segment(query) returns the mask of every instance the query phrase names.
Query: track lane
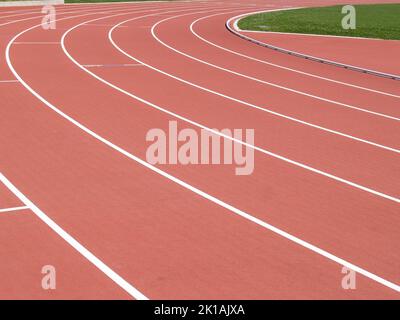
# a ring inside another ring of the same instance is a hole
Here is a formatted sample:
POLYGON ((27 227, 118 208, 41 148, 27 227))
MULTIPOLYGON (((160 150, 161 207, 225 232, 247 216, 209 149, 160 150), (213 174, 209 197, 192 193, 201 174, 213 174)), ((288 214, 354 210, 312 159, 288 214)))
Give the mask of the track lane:
MULTIPOLYGON (((148 80, 144 82, 155 84, 154 83, 153 81, 152 83, 152 80, 144 78, 142 74, 137 78, 143 79, 145 79, 148 80)), ((120 71, 118 74, 118 78, 121 78, 122 73, 120 71)), ((119 79, 123 82, 125 81, 126 83, 126 79, 119 79)), ((107 52, 107 56, 109 56, 108 50, 107 52)), ((96 50, 99 51, 104 51, 102 50, 96 50)), ((162 87, 166 87, 164 86, 159 86, 162 87)), ((97 69, 96 72, 97 73, 98 73, 97 69)), ((113 73, 115 72, 117 71, 113 71, 113 73)), ((86 37, 88 37, 87 34, 86 37)), ((92 38, 92 36, 89 37, 92 38)), ((137 86, 137 85, 138 84, 134 85, 137 86)), ((143 135, 145 134, 144 132, 143 135)), ((152 118, 154 118, 153 116, 152 118)))
MULTIPOLYGON (((315 95, 321 95, 320 84, 324 85, 323 97, 330 99, 338 99, 347 104, 352 104, 369 110, 391 114, 395 116, 399 116, 398 105, 400 96, 391 96, 383 92, 363 87, 356 87, 351 84, 342 82, 336 82, 329 79, 322 79, 317 76, 297 72, 297 70, 288 70, 281 67, 268 64, 268 61, 262 60, 251 60, 254 58, 241 54, 241 53, 218 44, 219 41, 227 41, 230 36, 220 27, 222 22, 227 20, 231 15, 226 13, 203 16, 191 22, 188 27, 193 35, 209 46, 210 51, 214 52, 221 51, 227 54, 215 54, 211 55, 208 50, 197 51, 197 56, 207 58, 211 58, 220 65, 227 68, 232 68, 245 74, 265 80, 273 81, 273 83, 291 88, 303 90, 308 93, 315 95), (228 54, 229 59, 220 59, 227 57, 228 54)), ((188 46, 185 46, 185 50, 194 50, 188 46)))
MULTIPOLYGON (((63 106, 67 106, 69 104, 68 101, 63 100, 63 106)), ((100 99, 99 95, 98 97, 100 101, 107 101, 103 99, 106 99, 105 96, 100 99)), ((113 102, 112 105, 119 105, 121 104, 117 102, 113 102)), ((81 88, 89 89, 88 85, 85 85, 85 86, 81 88)), ((78 97, 83 96, 77 93, 77 94, 78 97)), ((83 112, 82 111, 81 107, 79 113, 83 112)), ((108 115, 107 119, 109 120, 110 118, 108 115)), ((106 121, 102 123, 104 124, 108 121, 106 121)), ((67 78, 71 78, 69 75, 67 78)), ((98 92, 101 90, 95 90, 98 92)), ((90 114, 90 116, 93 116, 93 114, 90 114)), ((130 117, 129 117, 129 119, 134 119, 130 117)), ((34 73, 35 73, 33 69, 32 71, 34 73)), ((75 90, 77 89, 79 88, 75 88, 75 90)), ((59 74, 59 72, 56 73, 59 74)), ((95 113, 98 114, 98 113, 99 112, 95 113)), ((121 120, 120 118, 119 121, 121 120)), ((94 85, 93 83, 92 85, 94 85)), ((107 94, 106 96, 108 96, 107 94)), ((74 112, 76 112, 75 110, 74 112)), ((87 121, 86 119, 85 121, 87 121)), ((103 129, 104 131, 104 128, 103 129)))
MULTIPOLYGON (((170 79, 165 75, 154 70, 150 70, 151 78, 150 83, 158 83, 157 87, 163 88, 168 87, 169 91, 164 94, 161 92, 156 94, 164 99, 153 100, 157 97, 152 92, 148 90, 145 83, 136 83, 133 89, 129 82, 117 80, 118 85, 138 93, 138 95, 158 104, 177 114, 204 124, 209 127, 223 127, 234 128, 243 127, 245 119, 247 119, 247 127, 256 129, 258 135, 256 145, 273 152, 329 172, 369 186, 371 182, 376 186, 382 187, 382 181, 385 185, 384 189, 397 193, 398 187, 393 184, 393 188, 386 189, 388 181, 387 177, 395 170, 397 155, 366 147, 356 142, 352 143, 334 135, 325 134, 316 130, 280 119, 272 115, 248 109, 244 106, 199 90, 195 87, 170 79), (189 92, 174 103, 170 103, 170 96, 180 96, 182 91, 189 92), (375 175, 373 180, 363 176, 367 172, 375 175), (357 153, 357 166, 350 166, 354 161, 354 153, 357 153), (375 161, 370 161, 372 154, 380 159, 375 161), (386 174, 380 174, 381 170, 389 170, 386 174), (196 103, 196 107, 189 108, 185 107, 196 103), (350 148, 357 152, 348 153, 350 148), (370 165, 379 167, 367 169, 370 165), (380 166, 384 162, 389 166, 380 166), (209 114, 213 114, 213 119, 210 119, 209 114), (296 141, 293 136, 297 137, 300 141, 296 141), (284 138, 288 139, 282 144, 284 138), (218 106, 217 110, 214 106, 218 106), (355 172, 359 169, 359 173, 355 172)), ((137 28, 143 22, 133 20, 130 25, 132 29, 124 28, 117 29, 115 42, 121 41, 122 45, 134 51, 134 55, 129 55, 130 59, 139 56, 141 58, 135 58, 137 63, 148 59, 165 64, 164 59, 157 58, 154 54, 150 59, 148 52, 158 52, 150 41, 144 41, 132 44, 128 39, 128 34, 134 33, 138 37, 147 37, 145 29, 137 28)), ((175 65, 176 61, 171 58, 169 65, 175 65)))
MULTIPOLYGON (((277 286, 274 287, 279 288, 277 286)), ((283 293, 278 293, 281 294, 283 293)), ((231 292, 230 294, 232 294, 231 292)), ((100 101, 100 100, 99 99, 99 101, 100 101)), ((104 123, 105 125, 105 122, 104 123)), ((179 283, 180 283, 180 282, 179 281, 179 283)), ((336 294, 336 293, 335 292, 335 294, 336 294)), ((283 294, 283 296, 284 296, 284 295, 283 294)))
MULTIPOLYGON (((15 260, 16 254, 5 257, 6 252, 1 252, 2 256, 3 266, 6 269, 10 267, 16 268, 20 267, 22 272, 26 272, 29 276, 20 277, 21 281, 10 283, 6 281, 2 281, 2 288, 6 288, 2 292, 9 298, 27 299, 28 298, 44 298, 49 299, 56 298, 81 298, 103 299, 106 298, 127 298, 126 294, 122 294, 118 290, 107 288, 116 285, 108 284, 104 286, 103 280, 98 280, 99 276, 95 277, 94 283, 90 283, 93 279, 93 275, 87 273, 87 267, 79 266, 79 277, 74 277, 71 273, 77 271, 73 264, 75 261, 67 266, 62 266, 62 273, 70 281, 68 286, 64 285, 62 289, 57 291, 57 294, 47 294, 32 281, 32 269, 28 269, 32 264, 36 265, 38 259, 32 259, 30 264, 27 263, 28 268, 23 269, 15 260), (77 290, 73 288, 84 276, 86 281, 81 281, 81 285, 86 286, 83 290, 77 290), (65 272, 65 268, 71 268, 76 270, 69 270, 65 272), (11 286, 10 290, 6 289, 11 286), (97 290, 95 293, 93 289, 97 290), (106 290, 104 292, 99 290, 106 290)), ((25 98, 23 92, 18 91, 20 87, 15 87, 16 91, 8 89, 8 94, 2 95, 6 102, 2 107, 2 111, 6 112, 7 107, 16 106, 23 104, 31 105, 35 105, 35 102, 28 103, 32 99, 25 98), (18 96, 18 100, 13 99, 18 96)), ((20 203, 14 196, 10 195, 7 189, 3 190, 4 185, 1 185, 1 205, 20 205, 20 203)), ((73 259, 70 256, 70 250, 60 250, 60 255, 66 257, 63 259, 73 259)), ((7 114, 2 113, 2 125, 7 128, 9 124, 4 120, 8 120, 7 114)), ((14 250, 18 249, 18 245, 25 245, 20 242, 9 246, 10 250, 14 250)), ((49 231, 39 233, 43 241, 49 241, 44 239, 49 231)), ((37 250, 43 250, 44 255, 49 254, 49 250, 38 247, 37 250)), ((2 141, 2 146, 9 144, 12 140, 2 141)), ((14 235, 16 227, 9 229, 14 235)), ((1 138, 8 138, 5 133, 1 138)), ((9 233, 2 233, 6 238, 9 233)), ((40 283, 40 277, 38 277, 37 283, 40 283)), ((37 241, 31 244, 38 245, 37 241)), ((5 227, 9 226, 3 221, 5 227)), ((30 250, 30 252, 35 252, 36 250, 30 250)), ((61 268, 59 260, 58 266, 61 268)), ((3 245, 7 242, 2 241, 3 245)), ((13 235, 9 238, 13 239, 13 235)))
POLYGON ((129 296, 78 254, 67 244, 50 230, 29 210, 0 213, 0 255, 2 263, 0 265, 0 280, 1 284, 0 299, 4 300, 17 299, 128 299, 129 296), (56 273, 56 290, 44 290, 41 285, 43 277, 42 268, 49 265, 54 266, 56 273))
MULTIPOLYGON (((299 254, 297 247, 282 247, 280 238, 275 240, 263 231, 259 231, 226 213, 216 211, 207 201, 196 201, 191 195, 171 187, 157 176, 151 175, 110 151, 82 134, 52 112, 32 106, 34 113, 28 123, 17 118, 20 125, 26 125, 25 135, 18 138, 17 161, 2 164, 10 176, 19 176, 16 183, 50 213, 55 220, 100 254, 126 277, 134 281, 152 298, 249 297, 297 297, 295 292, 304 291, 304 296, 315 297, 322 294, 329 286, 329 293, 323 296, 347 296, 348 292, 336 288, 340 267, 333 265, 327 269, 328 263, 310 260, 306 252, 299 254), (310 277, 317 272, 314 266, 324 274, 315 290, 315 284, 308 290, 309 282, 301 279, 307 273, 310 277), (37 149, 54 151, 46 154, 37 154, 37 149), (259 248, 259 255, 246 248, 259 248), (285 293, 281 287, 294 288, 285 293), (276 275, 276 271, 283 268, 282 275, 276 275), (28 166, 31 171, 23 170, 15 170, 28 166), (287 271, 293 276, 283 276, 287 271), (150 189, 155 191, 148 198, 150 189), (304 267, 299 269, 299 260, 304 267), (301 272, 290 270, 295 267, 301 272), (252 230, 249 236, 248 227, 252 230), (234 269, 226 270, 233 265, 234 269)), ((397 296, 360 278, 361 291, 352 296, 396 297, 397 296)), ((10 120, 10 126, 17 124, 10 120)))
POLYGON ((319 63, 284 54, 267 49, 254 44, 250 47, 248 42, 236 36, 232 35, 229 37, 218 37, 218 33, 214 35, 217 37, 212 37, 213 41, 219 45, 241 54, 243 54, 259 60, 263 60, 270 63, 303 72, 309 73, 338 81, 344 82, 397 95, 397 97, 400 93, 397 82, 392 80, 369 75, 319 63))
MULTIPOLYGON (((216 34, 216 30, 213 29, 211 34, 207 35, 207 39, 201 35, 195 30, 199 24, 203 24, 205 20, 217 18, 218 16, 223 14, 214 14, 212 15, 206 16, 193 21, 190 27, 191 32, 197 37, 203 41, 217 48, 243 58, 247 60, 255 61, 264 65, 273 67, 273 71, 287 71, 292 72, 298 75, 302 75, 308 77, 312 79, 317 79, 327 81, 327 82, 361 90, 363 91, 376 93, 377 94, 395 98, 400 98, 400 96, 398 95, 361 86, 350 83, 337 80, 312 73, 310 73, 287 67, 281 64, 276 64, 268 61, 264 59, 258 59, 235 50, 229 48, 222 45, 218 44, 220 36, 210 41, 212 35, 216 34)), ((225 38, 226 33, 222 33, 222 38, 225 38)), ((232 40, 232 38, 227 37, 226 40, 228 39, 232 40)))
MULTIPOLYGON (((304 105, 310 106, 312 110, 318 109, 317 106, 323 104, 325 113, 331 111, 329 104, 292 93, 293 92, 282 92, 283 90, 276 88, 270 91, 263 85, 256 83, 251 79, 239 79, 235 74, 231 77, 223 74, 225 70, 216 70, 209 66, 204 67, 197 61, 191 61, 192 58, 184 57, 181 59, 173 57, 176 52, 168 52, 174 64, 167 65, 158 61, 156 65, 152 64, 151 58, 145 59, 146 63, 155 70, 181 81, 189 85, 193 85, 210 93, 220 95, 232 101, 238 101, 248 107, 251 107, 268 112, 274 112, 275 115, 286 117, 291 116, 291 120, 296 122, 303 121, 302 124, 314 127, 317 125, 322 129, 329 129, 339 135, 348 134, 347 138, 355 139, 363 137, 365 144, 382 140, 382 136, 378 137, 372 136, 368 126, 371 115, 362 115, 355 111, 354 115, 352 110, 342 110, 341 106, 337 107, 333 116, 328 114, 325 120, 313 116, 314 123, 306 120, 308 112, 298 107, 304 105), (329 120, 336 116, 338 118, 352 117, 359 125, 359 129, 356 132, 352 131, 352 126, 341 126, 335 122, 333 127, 329 120), (290 107, 296 100, 298 112, 293 114, 290 109, 284 109, 285 113, 279 112, 279 106, 284 105, 286 100, 290 107), (206 70, 212 80, 205 82, 203 77, 201 77, 201 70, 206 70), (273 106, 262 107, 265 103, 265 95, 271 97, 269 102, 273 106), (341 112, 345 114, 341 117, 341 112), (335 130, 336 127, 340 128, 335 130)), ((157 37, 155 28, 158 24, 158 22, 152 27, 152 34, 157 41, 171 50, 176 50, 170 47, 157 37)), ((381 121, 382 130, 386 129, 385 123, 392 124, 391 130, 396 130, 396 123, 381 121)), ((394 139, 389 146, 396 148, 397 144, 393 141, 399 139, 394 139)), ((190 43, 190 40, 184 38, 180 41, 190 43)), ((381 119, 374 119, 378 124, 381 119)), ((381 146, 386 147, 384 141, 381 146)), ((168 54, 167 50, 162 54, 168 54)), ((176 35, 176 30, 172 31, 176 35)))
MULTIPOLYGON (((107 265, 61 227, 28 198, 6 177, 0 172, 0 181, 25 204, 26 208, 30 209, 36 216, 38 218, 64 241, 85 258, 100 271, 122 289, 130 296, 138 300, 149 300, 146 296, 129 283, 107 265)), ((52 267, 55 272, 54 265, 52 267)))
MULTIPOLYGON (((118 77, 123 83, 125 81, 126 83, 127 78, 125 78, 121 79, 122 74, 121 69, 116 71, 113 69, 109 72, 111 73, 115 73, 113 74, 116 75, 115 81, 118 77)), ((143 77, 143 74, 138 78, 143 80, 141 81, 144 83, 150 83, 154 84, 154 81, 151 80, 143 77), (147 81, 142 81, 145 80, 147 81)), ((131 82, 132 82, 132 77, 133 75, 130 70, 126 71, 130 73, 129 77, 131 82)), ((101 50, 96 50, 99 52, 103 52, 105 51, 104 48, 101 50)), ((134 83, 136 88, 139 81, 135 82, 134 83)), ((107 57, 109 57, 109 50, 107 50, 107 57)), ((86 33, 86 37, 91 38, 92 38, 92 36, 88 36, 86 33)), ((95 73, 101 72, 96 69, 95 73)), ((135 69, 135 74, 138 70, 139 69, 135 69)), ((168 87, 166 86, 162 86, 162 85, 159 87, 168 87)), ((145 133, 145 131, 143 134, 144 137, 145 133)), ((151 92, 149 89, 147 91, 151 92)), ((155 117, 153 116, 152 118, 154 119, 155 117)), ((106 71, 103 72, 107 73, 106 71)), ((136 123, 135 128, 137 125, 136 123)), ((196 100, 198 99, 193 99, 196 100)))
MULTIPOLYGON (((22 17, 6 22, 0 23, 0 49, 2 52, 5 51, 7 43, 9 42, 14 34, 17 30, 21 31, 27 28, 42 22, 43 14, 42 14, 31 17, 22 17)), ((74 9, 74 7, 65 6, 61 7, 57 7, 57 16, 55 17, 62 18, 66 14, 71 14, 78 13, 82 14, 87 13, 97 14, 111 8, 119 9, 124 10, 130 7, 129 3, 128 5, 123 6, 115 5, 104 5, 92 6, 87 9, 84 7, 78 7, 78 9, 74 9)), ((9 80, 14 78, 9 69, 6 63, 5 59, 0 59, 0 81, 9 80)), ((51 34, 53 30, 49 29, 47 34, 51 34)), ((148 6, 144 6, 144 8, 153 8, 148 6)), ((136 8, 140 10, 140 7, 136 8)))

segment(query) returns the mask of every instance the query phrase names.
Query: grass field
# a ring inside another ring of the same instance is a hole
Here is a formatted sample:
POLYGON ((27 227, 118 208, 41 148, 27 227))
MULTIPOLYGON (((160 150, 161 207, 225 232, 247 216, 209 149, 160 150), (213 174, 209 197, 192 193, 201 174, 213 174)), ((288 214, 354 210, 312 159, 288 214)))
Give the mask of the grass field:
POLYGON ((342 6, 337 6, 314 8, 299 9, 266 13, 249 16, 240 20, 238 25, 243 30, 252 30, 297 33, 331 35, 361 37, 400 40, 400 4, 379 4, 375 5, 355 5, 356 11, 356 29, 351 29, 347 30, 343 29, 341 23, 342 19, 345 15, 341 13, 342 6))

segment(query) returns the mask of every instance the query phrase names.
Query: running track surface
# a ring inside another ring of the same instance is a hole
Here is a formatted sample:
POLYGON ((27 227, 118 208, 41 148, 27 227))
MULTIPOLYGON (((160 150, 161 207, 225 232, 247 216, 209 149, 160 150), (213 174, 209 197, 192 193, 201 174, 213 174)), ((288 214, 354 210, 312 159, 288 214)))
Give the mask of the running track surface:
POLYGON ((316 6, 341 1, 242 1, 238 0, 58 6, 56 30, 42 29, 40 8, 5 8, 0 11, 0 91, 1 95, 0 126, 0 298, 5 299, 327 299, 399 299, 400 269, 399 209, 400 89, 399 82, 292 57, 255 45, 229 33, 224 24, 229 18, 244 13, 297 6, 316 6), (254 154, 256 167, 251 175, 235 176, 233 165, 162 165, 153 167, 144 162, 147 147, 146 134, 152 128, 166 129, 171 120, 177 121, 179 128, 249 128, 255 130, 254 154), (57 290, 42 290, 42 269, 45 265, 55 266, 57 290), (356 271, 356 290, 344 290, 341 286, 344 266, 356 271))

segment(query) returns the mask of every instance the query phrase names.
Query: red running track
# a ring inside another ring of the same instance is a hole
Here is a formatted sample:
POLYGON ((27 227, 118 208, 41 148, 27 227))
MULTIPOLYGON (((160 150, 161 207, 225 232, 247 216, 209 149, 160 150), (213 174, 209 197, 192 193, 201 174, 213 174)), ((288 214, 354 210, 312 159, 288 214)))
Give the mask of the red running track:
MULTIPOLYGON (((398 299, 400 274, 399 207, 399 85, 396 81, 357 73, 288 56, 259 47, 232 35, 223 27, 226 20, 241 13, 293 5, 290 1, 254 2, 204 1, 200 2, 85 5, 57 6, 57 29, 44 31, 39 25, 42 17, 29 9, 0 12, 1 50, 6 53, 0 64, 0 90, 2 99, 0 134, 0 215, 1 241, 0 298, 83 299, 251 299, 398 299), (235 176, 233 165, 160 165, 155 168, 144 161, 147 147, 146 134, 152 128, 167 129, 170 120, 177 120, 179 128, 250 128, 255 130, 255 168, 251 175, 235 176), (57 290, 43 290, 41 268, 50 264, 57 269, 57 290), (344 290, 341 285, 343 265, 357 271, 355 290, 344 290), (19 276, 10 278, 10 272, 17 272, 19 276)), ((320 1, 307 1, 304 6, 319 5, 320 1)))

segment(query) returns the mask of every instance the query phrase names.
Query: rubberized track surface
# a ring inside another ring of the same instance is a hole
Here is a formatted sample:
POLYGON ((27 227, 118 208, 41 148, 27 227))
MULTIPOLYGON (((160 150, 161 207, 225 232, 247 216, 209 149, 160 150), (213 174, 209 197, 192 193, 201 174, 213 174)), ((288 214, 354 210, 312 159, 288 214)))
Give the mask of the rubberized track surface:
POLYGON ((317 6, 328 1, 206 1, 196 2, 71 5, 57 7, 57 29, 42 29, 40 8, 1 9, 0 14, 0 48, 4 54, 0 61, 0 298, 84 299, 283 299, 288 298, 399 299, 400 267, 399 214, 400 86, 398 81, 363 74, 289 56, 254 45, 229 33, 224 24, 229 18, 243 13, 294 6, 317 6), (155 167, 145 162, 147 132, 153 128, 166 129, 171 120, 178 121, 178 128, 251 128, 255 130, 255 170, 250 176, 234 176, 234 165, 162 165, 155 167), (57 271, 57 289, 48 291, 41 289, 41 270, 44 265, 54 265, 57 271), (343 265, 357 272, 357 290, 344 290, 341 285, 343 265))

